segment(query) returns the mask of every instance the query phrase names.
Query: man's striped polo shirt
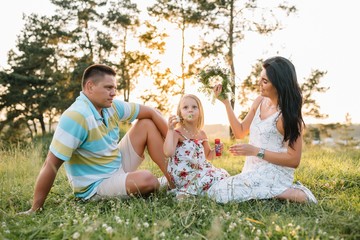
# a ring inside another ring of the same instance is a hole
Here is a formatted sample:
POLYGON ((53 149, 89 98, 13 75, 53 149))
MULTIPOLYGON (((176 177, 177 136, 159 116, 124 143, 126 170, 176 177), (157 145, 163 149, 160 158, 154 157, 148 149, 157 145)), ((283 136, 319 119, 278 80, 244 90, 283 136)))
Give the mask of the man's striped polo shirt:
POLYGON ((76 197, 87 199, 91 197, 96 193, 98 185, 121 167, 122 163, 122 158, 118 146, 120 138, 120 126, 121 122, 130 122, 136 119, 140 107, 138 104, 115 100, 110 108, 104 108, 102 111, 103 118, 98 112, 95 107, 87 97, 81 92, 79 97, 75 101, 62 115, 53 137, 50 147, 50 151, 57 157, 65 162, 65 167, 68 178, 72 186, 76 197))

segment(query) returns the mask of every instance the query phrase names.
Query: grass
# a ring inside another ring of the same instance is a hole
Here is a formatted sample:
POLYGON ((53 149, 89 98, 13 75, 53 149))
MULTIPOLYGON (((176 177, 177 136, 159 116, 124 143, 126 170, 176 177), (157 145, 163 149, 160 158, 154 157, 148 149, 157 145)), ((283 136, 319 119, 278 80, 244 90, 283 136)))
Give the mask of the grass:
MULTIPOLYGON (((43 211, 29 216, 16 216, 16 213, 30 208, 35 180, 45 157, 47 145, 34 143, 26 146, 16 146, 0 150, 0 239, 360 239, 360 150, 345 150, 309 147, 305 147, 301 164, 294 177, 313 190, 319 201, 319 205, 299 204, 276 200, 265 200, 226 204, 218 204, 204 197, 190 198, 183 201, 177 201, 163 190, 147 198, 135 198, 127 200, 113 199, 85 203, 74 198, 62 167, 47 200, 43 211)), ((236 158, 226 154, 214 161, 214 165, 227 169, 231 175, 240 172, 245 158, 236 158)), ((158 177, 162 174, 148 158, 141 167, 149 169, 158 177)))

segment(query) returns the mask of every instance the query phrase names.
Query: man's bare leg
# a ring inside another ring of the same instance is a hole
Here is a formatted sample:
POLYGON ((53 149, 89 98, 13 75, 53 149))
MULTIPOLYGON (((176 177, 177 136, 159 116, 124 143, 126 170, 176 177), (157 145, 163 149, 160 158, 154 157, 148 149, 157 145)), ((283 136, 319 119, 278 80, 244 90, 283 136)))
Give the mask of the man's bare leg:
POLYGON ((127 193, 130 197, 131 195, 138 196, 136 195, 146 196, 155 191, 159 188, 159 183, 157 179, 150 171, 146 170, 138 170, 133 172, 129 172, 126 179, 126 187, 127 193))
POLYGON ((134 149, 139 156, 143 156, 146 147, 151 158, 157 165, 163 173, 166 178, 167 178, 169 183, 172 188, 173 186, 169 175, 167 172, 167 165, 166 158, 163 152, 163 146, 164 140, 161 134, 154 123, 149 119, 143 119, 137 121, 135 125, 129 130, 129 135, 131 143, 134 149))

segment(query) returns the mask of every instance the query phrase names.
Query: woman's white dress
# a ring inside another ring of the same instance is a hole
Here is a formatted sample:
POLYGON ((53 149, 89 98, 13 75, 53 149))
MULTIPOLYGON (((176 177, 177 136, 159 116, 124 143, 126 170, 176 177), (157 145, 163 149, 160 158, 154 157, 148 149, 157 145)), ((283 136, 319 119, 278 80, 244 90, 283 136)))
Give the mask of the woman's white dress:
MULTIPOLYGON (((239 174, 232 176, 220 181, 212 186, 208 191, 208 196, 219 202, 224 203, 231 201, 238 202, 254 199, 266 199, 271 198, 280 194, 284 191, 292 186, 294 175, 294 168, 286 167, 273 164, 254 156, 247 156, 242 172, 239 174)), ((274 152, 287 152, 287 145, 283 141, 283 137, 277 129, 276 124, 280 112, 277 112, 263 120, 260 117, 260 103, 250 127, 249 143, 257 147, 265 149, 274 152)))

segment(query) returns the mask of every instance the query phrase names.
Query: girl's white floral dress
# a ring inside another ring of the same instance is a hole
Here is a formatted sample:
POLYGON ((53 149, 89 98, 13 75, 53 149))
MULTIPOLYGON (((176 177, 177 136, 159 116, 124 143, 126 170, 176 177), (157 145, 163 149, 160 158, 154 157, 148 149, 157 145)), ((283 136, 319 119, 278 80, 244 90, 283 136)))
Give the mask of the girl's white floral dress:
MULTIPOLYGON (((208 191, 208 196, 214 199, 218 202, 225 203, 231 201, 239 202, 254 199, 265 199, 272 198, 280 194, 290 187, 303 189, 310 199, 313 196, 310 191, 305 187, 299 184, 292 184, 294 179, 294 168, 286 167, 270 163, 255 156, 248 156, 246 159, 245 164, 241 173, 222 180, 212 186, 208 191)), ((287 144, 283 142, 283 137, 276 127, 277 118, 279 117, 279 112, 277 112, 267 118, 262 120, 260 116, 260 103, 250 127, 249 143, 260 148, 260 147, 273 152, 287 152, 287 144)))
POLYGON ((207 161, 205 156, 203 144, 202 143, 208 139, 189 139, 178 131, 175 132, 179 133, 184 139, 182 142, 178 142, 174 156, 169 159, 167 170, 171 177, 176 187, 173 191, 177 196, 182 194, 189 195, 204 195, 211 186, 221 180, 230 176, 227 171, 223 169, 217 168, 207 161))

